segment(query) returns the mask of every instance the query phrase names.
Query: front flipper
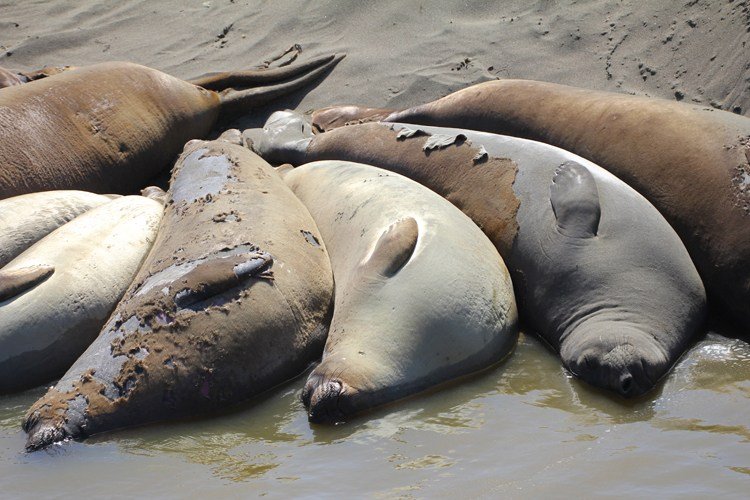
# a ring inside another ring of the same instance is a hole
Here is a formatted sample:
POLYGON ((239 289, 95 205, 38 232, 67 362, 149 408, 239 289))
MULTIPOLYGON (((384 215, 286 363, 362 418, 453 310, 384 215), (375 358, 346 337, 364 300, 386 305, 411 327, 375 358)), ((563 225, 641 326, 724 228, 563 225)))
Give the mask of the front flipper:
POLYGON ((248 129, 243 132, 243 138, 247 146, 267 161, 274 163, 289 162, 298 165, 305 162, 306 151, 314 135, 309 121, 301 114, 291 111, 277 111, 270 116, 262 129, 248 129))
POLYGON ((236 255, 229 257, 212 259, 202 263, 182 277, 179 282, 172 289, 177 290, 174 296, 175 305, 181 308, 185 308, 219 294, 237 286, 249 278, 256 278, 273 279, 270 269, 273 263, 271 255, 264 252, 255 252, 236 255))
POLYGON ((589 238, 597 235, 601 214, 601 210, 598 190, 593 176, 588 169, 578 163, 566 162, 557 168, 550 189, 550 199, 559 232, 564 235, 575 238, 589 238))
POLYGON ((376 243, 372 251, 360 265, 363 271, 374 272, 386 277, 391 277, 401 270, 411 257, 416 247, 419 234, 419 228, 417 222, 410 217, 398 221, 389 226, 376 243))
POLYGON ((54 273, 55 269, 53 266, 41 265, 8 270, 0 270, 0 302, 7 300, 16 296, 42 282, 54 273))

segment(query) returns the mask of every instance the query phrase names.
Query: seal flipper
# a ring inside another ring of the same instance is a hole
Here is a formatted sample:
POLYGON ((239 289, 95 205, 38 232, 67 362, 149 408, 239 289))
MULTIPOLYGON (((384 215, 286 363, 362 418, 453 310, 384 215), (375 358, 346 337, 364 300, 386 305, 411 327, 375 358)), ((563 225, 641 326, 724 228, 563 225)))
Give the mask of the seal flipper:
POLYGON ((589 238, 597 235, 601 214, 601 210, 598 190, 593 176, 587 168, 575 162, 566 162, 556 169, 550 189, 550 200, 556 219, 559 232, 564 235, 576 238, 589 238))
POLYGON ((219 92, 221 106, 220 111, 223 119, 230 119, 247 112, 250 109, 264 105, 272 100, 308 85, 326 74, 345 57, 342 53, 313 60, 309 64, 298 67, 283 68, 277 71, 284 76, 289 76, 289 79, 263 87, 236 90, 230 87, 219 92))
POLYGON ((42 282, 54 273, 55 269, 53 266, 43 265, 38 265, 23 268, 7 270, 0 270, 0 301, 4 301, 14 297, 42 282))
POLYGON ((409 261, 415 250, 419 234, 419 228, 415 219, 409 217, 397 221, 387 228, 377 241, 372 251, 360 265, 362 270, 375 272, 386 277, 394 276, 409 261))
POLYGON ((199 265, 182 277, 171 289, 176 290, 174 297, 175 305, 181 308, 186 308, 210 298, 237 286, 249 278, 259 278, 272 279, 270 268, 274 262, 270 254, 263 252, 253 252, 222 258, 212 259, 199 265))

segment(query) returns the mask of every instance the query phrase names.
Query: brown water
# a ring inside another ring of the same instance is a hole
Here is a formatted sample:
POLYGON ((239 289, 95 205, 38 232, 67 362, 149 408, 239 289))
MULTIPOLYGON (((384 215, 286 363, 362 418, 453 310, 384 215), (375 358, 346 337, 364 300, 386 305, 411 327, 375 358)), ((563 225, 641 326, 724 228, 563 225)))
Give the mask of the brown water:
POLYGON ((503 497, 630 496, 747 497, 750 492, 750 344, 711 333, 691 350, 654 394, 636 403, 625 403, 595 391, 566 376, 557 359, 532 338, 525 336, 509 362, 475 379, 439 392, 415 398, 338 427, 310 427, 299 399, 303 378, 292 382, 243 409, 215 418, 145 427, 99 437, 84 443, 67 443, 46 452, 23 453, 24 436, 18 426, 25 409, 45 390, 41 388, 0 400, 0 493, 3 497, 25 495, 194 497, 205 495, 296 497, 346 496, 389 497, 503 497))

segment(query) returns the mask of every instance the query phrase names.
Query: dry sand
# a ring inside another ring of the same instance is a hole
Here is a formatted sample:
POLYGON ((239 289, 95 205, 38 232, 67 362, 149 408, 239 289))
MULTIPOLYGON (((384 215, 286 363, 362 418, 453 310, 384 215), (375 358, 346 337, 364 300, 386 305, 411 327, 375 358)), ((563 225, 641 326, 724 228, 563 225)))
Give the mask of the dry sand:
POLYGON ((0 66, 28 70, 47 65, 81 65, 110 60, 131 60, 186 79, 210 71, 251 67, 296 42, 303 46, 302 58, 333 52, 346 52, 348 56, 321 85, 243 120, 245 126, 260 124, 269 110, 286 106, 304 111, 333 104, 348 103, 384 107, 405 107, 429 101, 471 84, 495 78, 529 78, 592 88, 691 101, 750 115, 750 12, 747 0, 701 0, 661 1, 614 0, 403 1, 250 1, 246 0, 136 1, 58 0, 54 1, 0 0, 0 66))

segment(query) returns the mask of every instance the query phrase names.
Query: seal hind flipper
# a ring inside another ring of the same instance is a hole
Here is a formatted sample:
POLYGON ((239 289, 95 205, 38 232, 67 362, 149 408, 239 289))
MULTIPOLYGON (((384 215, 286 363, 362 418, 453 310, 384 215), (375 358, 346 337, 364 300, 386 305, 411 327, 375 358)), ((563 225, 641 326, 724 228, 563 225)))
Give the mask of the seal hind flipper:
POLYGON ((391 277, 401 270, 405 264, 409 261, 415 250, 419 234, 419 228, 415 219, 409 217, 395 222, 385 230, 378 240, 369 256, 362 262, 361 267, 378 273, 386 277, 391 277))
POLYGON ((219 91, 231 88, 244 88, 283 81, 306 73, 313 70, 335 58, 335 54, 315 58, 297 65, 278 68, 248 70, 244 71, 218 72, 209 73, 187 81, 208 90, 219 91))
POLYGON ((0 301, 5 301, 16 296, 40 283, 45 280, 54 273, 55 269, 53 266, 45 265, 37 265, 18 269, 4 270, 0 270, 0 301))
POLYGON ((263 105, 276 98, 303 87, 309 84, 325 74, 346 56, 342 54, 336 54, 312 60, 303 65, 267 71, 282 75, 291 78, 268 86, 243 90, 236 90, 232 88, 227 88, 219 93, 221 104, 221 113, 225 119, 244 113, 249 109, 263 105))
POLYGON ((556 219, 559 232, 569 237, 584 238, 596 236, 601 216, 601 210, 598 190, 593 176, 587 168, 577 163, 571 162, 566 162, 556 169, 550 189, 550 199, 556 219))

